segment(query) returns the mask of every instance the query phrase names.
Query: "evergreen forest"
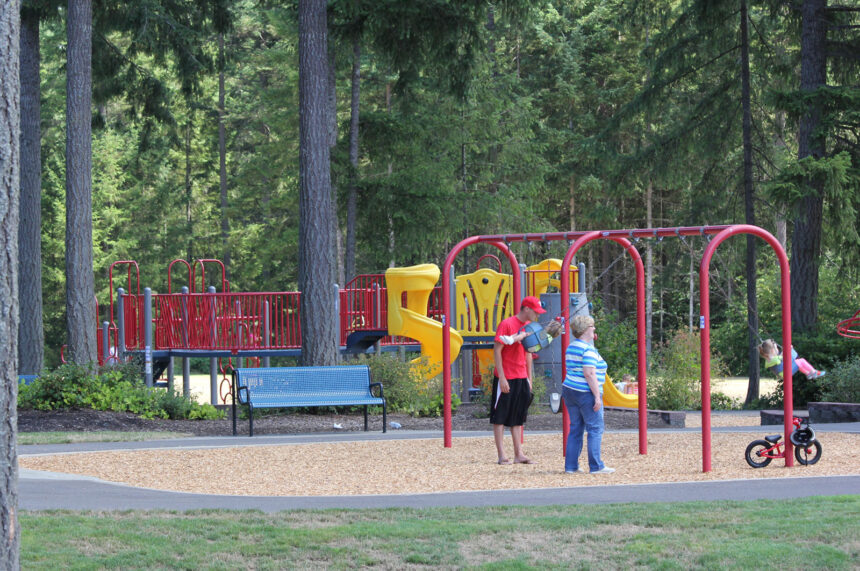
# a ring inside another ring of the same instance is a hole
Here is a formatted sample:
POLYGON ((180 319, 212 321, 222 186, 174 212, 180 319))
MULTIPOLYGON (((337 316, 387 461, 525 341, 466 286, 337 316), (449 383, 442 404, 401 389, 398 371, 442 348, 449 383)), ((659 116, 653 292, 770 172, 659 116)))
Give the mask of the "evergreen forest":
MULTIPOLYGON (((357 275, 382 273, 387 267, 442 262, 451 247, 469 235, 711 225, 745 223, 761 226, 782 241, 791 260, 793 326, 797 351, 823 367, 858 353, 860 342, 838 336, 834 325, 860 311, 860 2, 856 0, 508 0, 494 3, 483 0, 328 0, 325 15, 327 50, 316 58, 328 75, 315 102, 325 110, 327 131, 317 144, 328 146, 330 186, 326 200, 308 206, 330 209, 331 283, 344 284, 357 275)), ((225 262, 232 291, 296 291, 302 284, 302 160, 301 126, 307 100, 300 101, 300 14, 303 3, 256 0, 92 0, 91 129, 92 271, 102 321, 109 301, 108 267, 116 260, 137 260, 142 284, 166 292, 167 266, 173 259, 217 258, 225 262)), ((45 364, 56 365, 67 338, 68 156, 72 41, 69 6, 52 0, 22 1, 22 111, 36 103, 36 124, 22 123, 22 158, 37 156, 37 241, 22 244, 21 260, 39 259, 45 364), (26 90, 25 52, 35 56, 35 82, 26 90), (35 129, 35 151, 23 139, 35 129)), ((780 336, 779 265, 772 249, 760 241, 735 238, 722 245, 711 269, 712 344, 731 374, 757 377, 759 339, 780 336)), ((649 331, 654 348, 698 324, 698 266, 707 238, 637 240, 648 270, 649 331)), ((635 310, 634 267, 618 246, 599 240, 579 253, 588 270, 587 290, 610 341, 621 347, 633 343, 635 310)), ((513 246, 523 264, 564 257, 567 243, 535 242, 513 246)), ((457 272, 471 271, 489 249, 474 248, 458 261, 457 272)), ((35 215, 24 214, 26 188, 22 188, 22 226, 35 215)), ((21 272, 22 295, 33 286, 21 272)))

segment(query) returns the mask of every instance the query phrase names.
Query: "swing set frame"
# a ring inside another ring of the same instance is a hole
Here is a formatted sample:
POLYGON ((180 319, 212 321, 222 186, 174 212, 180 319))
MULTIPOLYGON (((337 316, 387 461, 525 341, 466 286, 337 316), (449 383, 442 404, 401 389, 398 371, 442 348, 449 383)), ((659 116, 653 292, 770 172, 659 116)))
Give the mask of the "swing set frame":
MULTIPOLYGON (((711 472, 712 466, 710 383, 710 289, 709 276, 711 260, 718 246, 727 239, 738 234, 750 234, 764 240, 774 250, 780 266, 782 321, 782 342, 784 347, 791 347, 790 275, 788 258, 783 247, 773 235, 760 227, 744 224, 731 225, 635 229, 489 235, 476 235, 462 240, 449 251, 442 269, 442 289, 443 311, 442 319, 444 428, 444 447, 452 448, 451 371, 451 345, 450 341, 452 317, 451 274, 454 261, 465 248, 479 243, 496 247, 509 261, 511 268, 519 268, 516 257, 510 246, 514 242, 529 242, 567 241, 569 246, 561 267, 569 267, 576 253, 589 242, 602 239, 616 242, 630 255, 635 265, 637 300, 637 349, 639 397, 638 418, 639 454, 647 454, 647 400, 645 310, 645 274, 642 258, 634 243, 642 239, 655 239, 663 237, 703 236, 710 239, 703 253, 699 268, 700 312, 699 320, 701 356, 702 430, 702 472, 711 472)), ((792 380, 789 367, 784 369, 784 427, 786 447, 785 467, 794 466, 790 437, 793 415, 792 380)), ((570 273, 562 271, 560 280, 562 316, 570 310, 570 273)), ((522 294, 519 272, 513 271, 514 314, 519 311, 522 294)), ((563 417, 563 447, 566 442, 570 421, 565 406, 563 417)), ((570 342, 569 328, 565 327, 562 336, 562 343, 565 348, 570 342)), ((566 374, 566 365, 562 361, 562 375, 566 374)))

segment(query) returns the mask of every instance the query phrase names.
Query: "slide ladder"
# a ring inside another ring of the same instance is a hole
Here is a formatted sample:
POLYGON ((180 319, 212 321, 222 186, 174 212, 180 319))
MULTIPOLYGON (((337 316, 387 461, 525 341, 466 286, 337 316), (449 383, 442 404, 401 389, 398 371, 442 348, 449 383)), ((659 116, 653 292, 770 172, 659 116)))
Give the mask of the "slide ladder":
MULTIPOLYGON (((412 361, 413 368, 417 369, 423 378, 430 379, 442 372, 442 331, 443 327, 440 322, 427 317, 428 301, 441 272, 436 264, 423 264, 414 266, 399 268, 389 268, 385 274, 387 293, 388 317, 388 334, 393 335, 405 336, 421 342, 421 357, 412 361), (406 305, 403 307, 402 298, 406 293, 406 305)), ((461 335, 453 327, 450 331, 450 342, 451 362, 457 357, 463 342, 461 335)))

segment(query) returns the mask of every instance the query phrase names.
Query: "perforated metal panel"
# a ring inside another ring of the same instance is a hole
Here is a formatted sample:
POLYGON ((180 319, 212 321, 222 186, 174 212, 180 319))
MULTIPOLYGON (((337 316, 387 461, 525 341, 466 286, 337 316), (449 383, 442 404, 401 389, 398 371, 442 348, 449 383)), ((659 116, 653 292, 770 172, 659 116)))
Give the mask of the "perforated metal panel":
MULTIPOLYGON (((247 387, 250 399, 254 408, 356 405, 383 405, 383 399, 372 395, 370 391, 370 370, 366 365, 354 366, 255 368, 244 368, 236 369, 237 388, 247 387)), ((239 391, 240 403, 247 404, 245 392, 239 391)))

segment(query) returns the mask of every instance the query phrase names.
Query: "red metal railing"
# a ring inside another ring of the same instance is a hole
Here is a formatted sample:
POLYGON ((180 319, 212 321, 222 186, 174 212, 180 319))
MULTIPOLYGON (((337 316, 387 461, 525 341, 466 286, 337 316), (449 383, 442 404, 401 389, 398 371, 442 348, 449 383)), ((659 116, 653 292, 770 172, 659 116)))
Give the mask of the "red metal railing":
POLYGON ((299 292, 282 292, 277 293, 153 294, 153 312, 155 347, 159 349, 234 350, 264 348, 268 349, 301 348, 301 333, 299 317, 299 292), (265 335, 265 324, 268 319, 269 334, 265 335))
MULTIPOLYGON (((300 292, 252 293, 219 293, 172 293, 152 295, 153 349, 226 350, 265 349, 301 349, 300 292), (263 315, 268 315, 269 335, 265 336, 264 325, 266 321, 263 315)), ((345 345, 350 334, 356 331, 386 331, 388 322, 387 292, 382 274, 358 276, 349 283, 351 287, 339 291, 340 344, 345 345)), ((144 296, 130 293, 123 296, 125 350, 142 350, 145 344, 143 314, 144 296)), ((442 287, 435 287, 430 296, 426 314, 431 318, 441 322, 443 312, 442 287)), ((403 336, 386 336, 379 341, 383 345, 414 344, 418 342, 403 336)), ((116 338, 116 328, 112 326, 111 337, 116 338)))

